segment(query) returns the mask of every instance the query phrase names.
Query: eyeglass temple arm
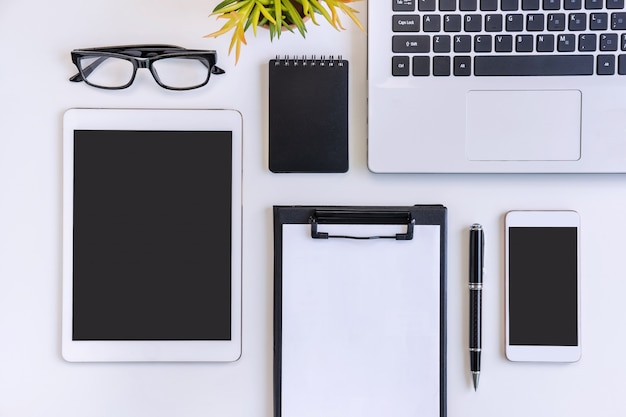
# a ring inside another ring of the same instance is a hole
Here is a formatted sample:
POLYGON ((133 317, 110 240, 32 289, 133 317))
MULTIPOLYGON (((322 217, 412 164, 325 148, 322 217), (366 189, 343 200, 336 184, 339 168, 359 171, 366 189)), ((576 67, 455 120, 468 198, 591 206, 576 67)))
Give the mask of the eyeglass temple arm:
POLYGON ((80 72, 71 77, 69 80, 73 82, 77 82, 84 81, 84 77, 85 78, 89 76, 97 67, 107 59, 107 57, 100 57, 94 61, 83 69, 82 72, 85 76, 83 77, 80 72))
MULTIPOLYGON (((216 65, 211 66, 204 60, 200 60, 200 61, 206 68, 210 70, 211 74, 212 74, 218 75, 226 73, 224 72, 226 71, 216 65)), ((193 58, 196 59, 193 56, 189 58, 193 58)))

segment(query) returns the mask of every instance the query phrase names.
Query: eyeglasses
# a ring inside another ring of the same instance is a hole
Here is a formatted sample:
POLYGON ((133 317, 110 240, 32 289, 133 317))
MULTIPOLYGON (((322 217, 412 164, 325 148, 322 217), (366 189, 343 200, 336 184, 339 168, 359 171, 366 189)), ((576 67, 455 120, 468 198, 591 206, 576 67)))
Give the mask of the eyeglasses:
POLYGON ((76 49, 71 52, 72 61, 80 72, 69 79, 73 82, 85 81, 90 86, 106 89, 123 89, 129 87, 133 82, 138 68, 148 68, 155 80, 161 87, 171 90, 188 90, 198 88, 207 84, 211 74, 222 74, 226 72, 216 65, 217 55, 215 51, 203 50, 190 50, 172 45, 131 45, 124 46, 82 49, 76 49))

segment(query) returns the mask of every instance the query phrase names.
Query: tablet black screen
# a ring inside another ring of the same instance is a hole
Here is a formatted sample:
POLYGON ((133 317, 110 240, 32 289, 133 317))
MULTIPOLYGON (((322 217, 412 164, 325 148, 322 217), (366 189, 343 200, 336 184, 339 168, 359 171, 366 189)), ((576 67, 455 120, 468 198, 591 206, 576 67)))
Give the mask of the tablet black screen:
POLYGON ((231 282, 232 132, 180 131, 106 131, 78 130, 74 136, 73 284, 73 340, 231 340, 231 282))

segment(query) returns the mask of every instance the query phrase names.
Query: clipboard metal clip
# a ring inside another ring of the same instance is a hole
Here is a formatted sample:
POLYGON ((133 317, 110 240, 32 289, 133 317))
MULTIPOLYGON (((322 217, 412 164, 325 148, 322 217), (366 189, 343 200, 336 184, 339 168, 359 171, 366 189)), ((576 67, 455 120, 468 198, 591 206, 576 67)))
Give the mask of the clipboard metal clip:
POLYGON ((377 239, 413 240, 415 220, 409 212, 379 211, 353 211, 326 210, 322 211, 316 211, 314 215, 309 218, 309 223, 311 226, 311 237, 315 239, 321 239, 338 238, 364 240, 377 239), (345 224, 394 225, 398 224, 407 226, 407 233, 399 233, 392 235, 360 236, 340 235, 331 235, 325 232, 318 232, 318 224, 345 224))

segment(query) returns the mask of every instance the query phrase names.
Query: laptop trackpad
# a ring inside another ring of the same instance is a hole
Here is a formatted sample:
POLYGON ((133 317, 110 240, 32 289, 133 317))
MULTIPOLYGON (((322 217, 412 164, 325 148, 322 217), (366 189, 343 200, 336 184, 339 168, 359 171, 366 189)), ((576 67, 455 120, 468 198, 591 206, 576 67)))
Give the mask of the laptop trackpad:
POLYGON ((577 90, 538 90, 534 91, 469 91, 466 97, 466 146, 468 159, 479 161, 499 160, 532 161, 579 160, 580 156, 581 92, 577 90))

